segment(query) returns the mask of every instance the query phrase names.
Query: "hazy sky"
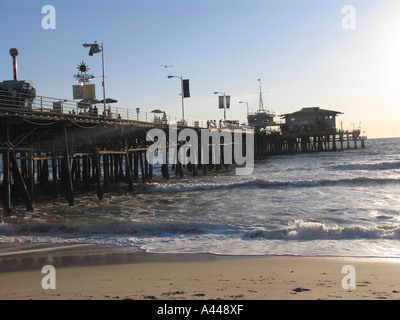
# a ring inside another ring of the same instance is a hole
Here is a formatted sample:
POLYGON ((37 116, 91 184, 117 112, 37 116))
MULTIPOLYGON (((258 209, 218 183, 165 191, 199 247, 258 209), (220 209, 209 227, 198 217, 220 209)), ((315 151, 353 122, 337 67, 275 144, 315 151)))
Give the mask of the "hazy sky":
POLYGON ((72 99, 72 87, 78 64, 84 60, 95 75, 97 98, 102 99, 101 76, 101 53, 88 57, 88 50, 82 47, 83 42, 104 42, 107 97, 119 99, 118 106, 147 111, 157 108, 164 110, 170 115, 181 116, 180 83, 178 78, 167 79, 167 75, 175 75, 190 79, 191 98, 185 99, 185 117, 193 119, 223 119, 223 111, 218 109, 218 97, 212 93, 219 90, 231 96, 231 108, 227 113, 227 119, 246 120, 246 105, 237 102, 248 101, 251 111, 258 108, 259 77, 264 91, 264 107, 279 114, 293 112, 309 105, 344 112, 338 119, 347 130, 360 124, 369 137, 400 136, 400 1, 386 0, 135 0, 94 1, 90 0, 0 0, 0 25, 2 38, 0 44, 0 80, 12 79, 12 61, 8 52, 13 46, 19 50, 18 65, 18 78, 34 81, 38 95, 72 99), (44 5, 52 5, 56 11, 55 29, 42 29, 42 19, 47 15, 41 11, 44 5), (354 10, 355 21, 349 11, 341 10, 350 5, 354 10), (174 65, 167 69, 160 65, 174 65), (344 28, 343 24, 354 28, 344 28))

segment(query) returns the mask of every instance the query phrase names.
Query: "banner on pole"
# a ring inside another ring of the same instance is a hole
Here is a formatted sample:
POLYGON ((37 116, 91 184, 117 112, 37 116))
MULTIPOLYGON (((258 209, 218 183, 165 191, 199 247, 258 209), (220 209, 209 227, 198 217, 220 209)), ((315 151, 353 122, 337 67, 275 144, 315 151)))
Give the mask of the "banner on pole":
POLYGON ((224 109, 224 96, 219 96, 219 109, 224 109))
POLYGON ((189 98, 190 96, 189 79, 185 79, 184 81, 183 79, 183 98, 189 98))
POLYGON ((230 107, 230 96, 226 96, 226 108, 229 109, 230 107))

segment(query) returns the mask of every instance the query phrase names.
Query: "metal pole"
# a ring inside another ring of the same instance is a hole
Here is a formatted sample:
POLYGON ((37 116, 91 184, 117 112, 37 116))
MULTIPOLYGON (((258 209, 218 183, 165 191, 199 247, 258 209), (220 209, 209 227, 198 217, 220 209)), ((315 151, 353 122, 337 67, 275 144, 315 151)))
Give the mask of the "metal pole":
POLYGON ((82 93, 83 91, 82 98, 85 99, 86 97, 86 86, 85 88, 86 82, 86 72, 84 72, 83 75, 83 89, 82 93))
POLYGON ((184 125, 184 91, 183 82, 183 78, 182 76, 180 77, 181 81, 181 90, 182 106, 182 122, 184 125))
POLYGON ((225 93, 223 93, 224 99, 224 123, 226 123, 226 97, 225 93))
POLYGON ((16 82, 17 78, 17 69, 16 56, 13 56, 13 78, 16 82))
POLYGON ((105 71, 104 54, 104 46, 103 42, 101 46, 102 50, 102 70, 103 84, 102 82, 103 88, 103 97, 104 111, 104 115, 106 112, 106 101, 105 84, 105 71))
POLYGON ((262 110, 263 108, 262 93, 261 85, 261 81, 259 81, 260 83, 259 88, 260 86, 259 101, 259 110, 262 110))

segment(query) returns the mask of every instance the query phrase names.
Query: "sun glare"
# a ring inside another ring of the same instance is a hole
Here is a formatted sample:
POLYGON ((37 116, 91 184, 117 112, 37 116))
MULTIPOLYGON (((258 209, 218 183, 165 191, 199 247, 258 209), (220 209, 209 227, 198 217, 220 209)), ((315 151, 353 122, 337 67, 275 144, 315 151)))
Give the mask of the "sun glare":
POLYGON ((377 26, 381 40, 376 44, 380 46, 377 48, 378 56, 378 78, 381 97, 386 102, 400 107, 400 18, 400 3, 392 4, 385 9, 381 17, 377 26))

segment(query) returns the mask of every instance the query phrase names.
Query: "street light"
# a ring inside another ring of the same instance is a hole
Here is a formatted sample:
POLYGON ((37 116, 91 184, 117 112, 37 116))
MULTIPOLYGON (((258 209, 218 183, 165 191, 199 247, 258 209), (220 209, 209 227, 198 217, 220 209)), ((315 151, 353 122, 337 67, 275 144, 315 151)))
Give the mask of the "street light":
POLYGON ((226 124, 226 115, 227 101, 227 97, 225 93, 226 92, 214 92, 214 94, 222 94, 223 96, 223 100, 224 116, 224 121, 226 124))
POLYGON ((248 102, 244 101, 241 101, 238 103, 243 104, 241 103, 246 103, 247 107, 247 118, 249 114, 249 111, 248 102))
POLYGON ((181 80, 181 92, 182 108, 182 123, 184 123, 184 81, 182 76, 170 76, 172 75, 168 76, 168 79, 171 79, 175 77, 181 80))
POLYGON ((103 42, 101 45, 96 42, 98 41, 95 41, 95 42, 91 44, 85 43, 83 45, 84 48, 86 48, 90 47, 89 55, 92 56, 93 56, 94 53, 97 53, 102 52, 102 74, 103 82, 102 80, 103 92, 103 96, 104 112, 105 115, 106 111, 106 103, 105 84, 105 72, 104 53, 104 47, 103 42))

